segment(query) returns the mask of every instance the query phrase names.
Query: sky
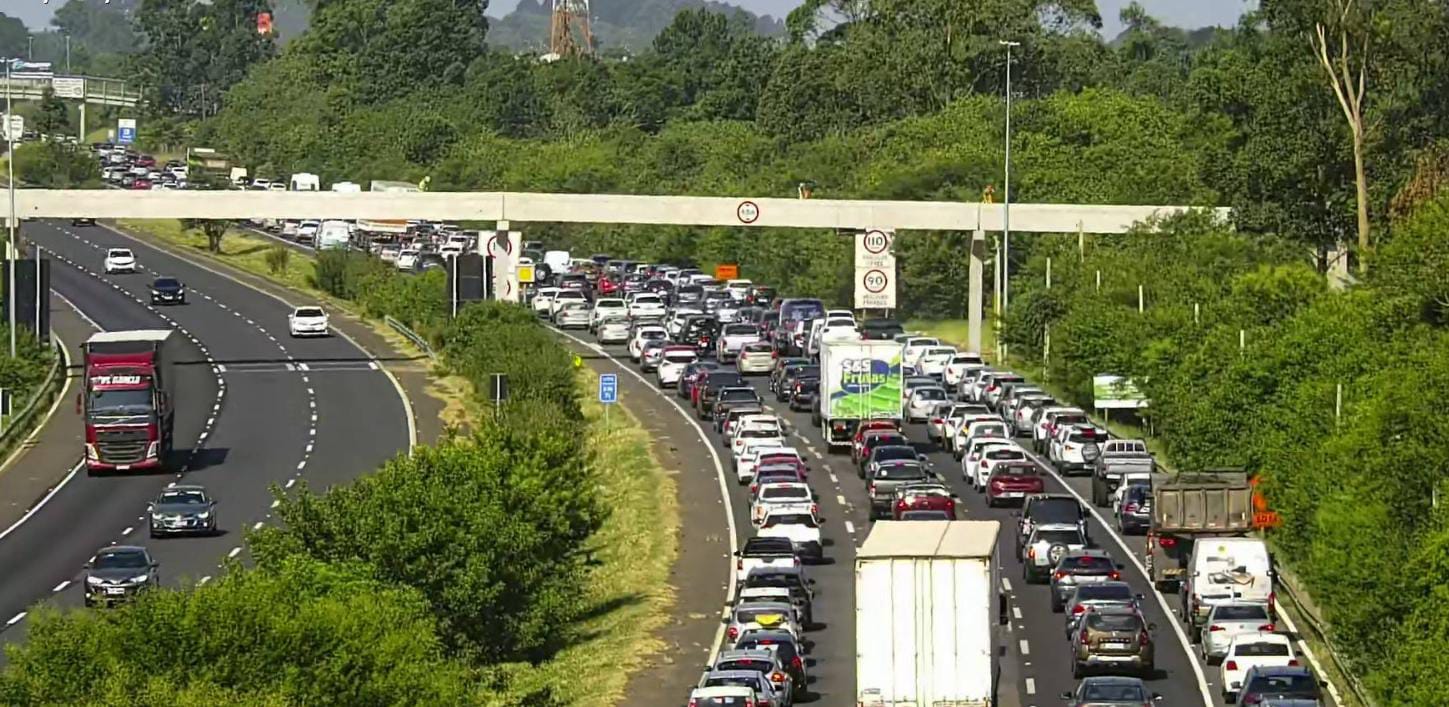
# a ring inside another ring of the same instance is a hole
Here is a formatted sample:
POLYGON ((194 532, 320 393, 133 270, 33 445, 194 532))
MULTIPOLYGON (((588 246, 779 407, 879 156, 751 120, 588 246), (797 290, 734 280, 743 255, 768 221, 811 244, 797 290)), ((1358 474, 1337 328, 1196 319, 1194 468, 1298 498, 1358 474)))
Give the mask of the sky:
MULTIPOLYGON (((1232 26, 1243 12, 1256 6, 1258 0, 1139 0, 1149 13, 1166 24, 1190 29, 1211 25, 1232 26)), ((56 8, 67 0, 0 0, 0 11, 19 18, 34 30, 46 28, 56 8)), ((769 14, 781 17, 800 4, 800 0, 724 0, 759 14, 769 14)), ((1103 35, 1109 39, 1116 36, 1122 27, 1117 15, 1131 0, 1097 0, 1104 22, 1103 35)), ((501 16, 511 11, 519 0, 492 0, 488 14, 501 16)), ((626 2, 629 0, 595 0, 603 2, 626 2)), ((101 2, 105 0, 76 0, 80 1, 101 2)))

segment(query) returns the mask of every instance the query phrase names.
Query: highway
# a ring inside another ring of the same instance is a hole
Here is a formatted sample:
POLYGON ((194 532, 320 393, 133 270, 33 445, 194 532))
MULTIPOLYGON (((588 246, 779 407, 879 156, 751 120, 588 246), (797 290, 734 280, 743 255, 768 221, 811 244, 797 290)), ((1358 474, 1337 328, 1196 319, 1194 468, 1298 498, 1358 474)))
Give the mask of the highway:
MULTIPOLYGON (((27 222, 23 234, 54 257, 51 286, 101 329, 176 328, 188 337, 188 355, 178 369, 177 448, 190 453, 183 473, 89 477, 83 470, 72 474, 32 515, 0 536, 0 559, 8 569, 0 580, 0 616, 6 641, 19 640, 31 604, 44 598, 60 606, 80 606, 79 577, 83 563, 100 547, 112 542, 146 545, 158 561, 163 583, 203 582, 217 575, 224 560, 242 555, 245 531, 271 520, 271 484, 290 488, 303 479, 316 490, 354 478, 410 447, 412 427, 400 391, 368 355, 341 335, 301 341, 288 338, 287 305, 226 277, 104 227, 73 228, 62 222, 27 222), (222 533, 217 536, 150 540, 146 533, 145 504, 170 482, 203 483, 218 500, 222 533), (152 307, 149 303, 150 280, 161 274, 179 277, 188 287, 187 305, 152 307), (103 275, 104 250, 111 247, 132 248, 145 273, 103 275)), ((52 424, 81 424, 65 404, 52 424)))
MULTIPOLYGON (((808 568, 817 581, 816 616, 820 626, 809 634, 813 701, 827 706, 854 702, 855 652, 853 577, 854 551, 870 531, 869 504, 864 483, 857 475, 848 455, 829 454, 819 429, 811 425, 808 413, 792 413, 768 391, 768 378, 754 377, 751 382, 772 410, 792 424, 796 446, 811 457, 810 483, 818 494, 828 563, 808 568)), ((1010 616, 1009 630, 1002 635, 1005 646, 998 697, 1001 707, 1029 707, 1060 702, 1060 694, 1076 688, 1062 614, 1051 612, 1047 585, 1027 585, 1021 578, 1021 564, 1014 556, 1015 508, 987 508, 983 497, 960 479, 959 465, 948 451, 928 443, 924 425, 908 425, 907 433, 960 498, 960 517, 967 519, 994 519, 1002 522, 1000 559, 1003 590, 1007 593, 1010 616)), ((1147 679, 1148 688, 1162 695, 1161 706, 1215 704, 1202 690, 1197 659, 1190 651, 1172 610, 1174 596, 1160 600, 1133 559, 1141 553, 1140 538, 1121 538, 1094 514, 1090 522, 1090 536, 1125 566, 1122 577, 1144 596, 1144 615, 1158 627, 1154 633, 1157 673, 1147 679)), ((730 481, 731 508, 739 543, 752 535, 746 490, 730 481)), ((586 333, 568 332, 564 334, 615 360, 621 367, 637 371, 623 346, 597 347, 586 333)), ((1068 485, 1086 500, 1090 500, 1080 479, 1061 479, 1043 464, 1048 493, 1066 493, 1068 485)), ((727 479, 729 459, 712 428, 701 423, 724 459, 727 479)), ((713 462, 703 450, 698 455, 698 468, 713 469, 713 462)), ((674 397, 673 389, 662 393, 674 397)), ((684 416, 687 403, 678 412, 684 416)))

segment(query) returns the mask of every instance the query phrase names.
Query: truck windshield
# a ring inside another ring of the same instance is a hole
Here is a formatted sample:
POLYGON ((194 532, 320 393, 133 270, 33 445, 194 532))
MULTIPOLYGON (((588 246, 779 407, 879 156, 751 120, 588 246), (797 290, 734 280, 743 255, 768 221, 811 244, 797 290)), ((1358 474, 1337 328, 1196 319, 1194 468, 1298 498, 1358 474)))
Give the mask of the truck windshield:
POLYGON ((89 415, 92 420, 111 422, 145 422, 153 410, 151 390, 147 389, 133 390, 91 390, 89 401, 89 415))

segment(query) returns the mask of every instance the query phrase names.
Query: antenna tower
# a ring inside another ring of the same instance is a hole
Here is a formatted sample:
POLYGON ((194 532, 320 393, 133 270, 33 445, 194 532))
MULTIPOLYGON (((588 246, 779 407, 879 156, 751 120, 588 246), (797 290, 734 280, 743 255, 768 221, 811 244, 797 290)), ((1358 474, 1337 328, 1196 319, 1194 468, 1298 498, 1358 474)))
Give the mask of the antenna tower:
POLYGON ((591 28, 590 0, 553 0, 550 37, 550 52, 560 58, 570 56, 591 56, 594 52, 594 39, 591 28))

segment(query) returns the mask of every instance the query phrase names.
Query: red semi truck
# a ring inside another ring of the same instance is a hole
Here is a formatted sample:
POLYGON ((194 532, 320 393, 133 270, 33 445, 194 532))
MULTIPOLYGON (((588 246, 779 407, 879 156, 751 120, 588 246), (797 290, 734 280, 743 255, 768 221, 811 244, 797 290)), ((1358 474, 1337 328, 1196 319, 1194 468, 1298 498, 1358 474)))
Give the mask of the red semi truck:
POLYGON ((88 472, 161 470, 165 468, 173 446, 176 383, 174 372, 182 337, 170 330, 103 331, 94 335, 83 344, 84 390, 76 408, 84 415, 85 435, 85 457, 88 472))

